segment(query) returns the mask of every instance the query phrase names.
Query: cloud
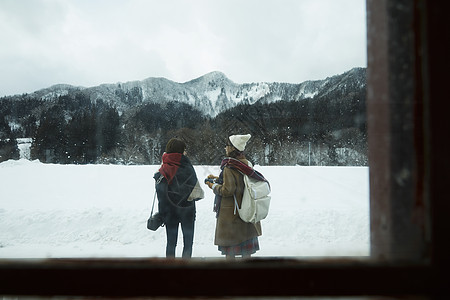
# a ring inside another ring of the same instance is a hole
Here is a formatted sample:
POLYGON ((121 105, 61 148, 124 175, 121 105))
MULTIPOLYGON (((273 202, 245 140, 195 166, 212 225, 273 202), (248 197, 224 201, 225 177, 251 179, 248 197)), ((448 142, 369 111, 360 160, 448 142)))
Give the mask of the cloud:
POLYGON ((65 0, 33 0, 25 1, 1 0, 0 5, 0 40, 5 41, 0 49, 0 61, 3 71, 0 77, 0 96, 33 91, 59 83, 87 86, 110 82, 140 80, 149 77, 164 77, 181 83, 215 70, 222 71, 231 79, 237 82, 275 81, 300 82, 311 79, 319 79, 345 71, 353 67, 366 65, 365 0, 245 0, 179 0, 163 1, 149 0, 109 1, 65 0))

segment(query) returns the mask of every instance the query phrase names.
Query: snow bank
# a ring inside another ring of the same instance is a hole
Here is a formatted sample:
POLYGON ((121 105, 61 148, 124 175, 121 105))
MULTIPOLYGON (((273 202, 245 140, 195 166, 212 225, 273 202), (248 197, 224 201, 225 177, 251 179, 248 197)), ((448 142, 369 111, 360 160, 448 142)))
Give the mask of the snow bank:
MULTIPOLYGON (((23 160, 0 163, 0 181, 2 185, 0 192, 0 258, 92 257, 163 257, 165 252, 165 229, 153 232, 146 229, 146 222, 149 215, 154 193, 154 181, 152 177, 159 166, 75 165, 54 165, 23 160)), ((262 222, 263 234, 260 238, 260 249, 255 256, 295 256, 302 257, 325 256, 365 256, 369 254, 369 192, 367 167, 264 167, 256 166, 272 184, 272 200, 268 218, 262 222)), ((221 257, 214 244, 215 215, 212 211, 214 196, 205 185, 206 198, 198 201, 193 256, 198 257, 221 257)), ((218 166, 194 166, 200 181, 209 174, 219 174, 218 166)), ((181 254, 182 242, 180 229, 177 256, 181 254)))

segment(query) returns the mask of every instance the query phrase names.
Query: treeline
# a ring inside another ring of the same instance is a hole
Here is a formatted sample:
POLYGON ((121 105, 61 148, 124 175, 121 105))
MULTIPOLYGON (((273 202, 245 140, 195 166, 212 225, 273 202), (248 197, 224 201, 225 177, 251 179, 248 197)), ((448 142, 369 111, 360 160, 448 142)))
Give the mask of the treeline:
POLYGON ((4 117, 0 117, 0 162, 10 159, 19 159, 19 151, 18 146, 16 141, 16 137, 4 117))
POLYGON ((81 98, 75 100, 80 107, 75 110, 70 107, 71 103, 63 96, 54 106, 43 112, 39 120, 33 139, 31 150, 31 157, 42 161, 62 164, 73 163, 85 164, 88 163, 96 163, 102 156, 106 155, 118 145, 120 120, 117 110, 113 108, 101 101, 94 103, 81 98))
POLYGON ((290 165, 294 164, 307 165, 367 165, 367 137, 365 99, 365 89, 344 98, 337 99, 330 95, 318 98, 299 101, 281 101, 270 104, 259 104, 239 106, 221 114, 215 118, 213 127, 226 129, 226 132, 250 132, 255 138, 249 149, 253 160, 261 164, 276 165, 290 165))
POLYGON ((226 138, 232 134, 253 134, 247 149, 247 156, 252 162, 262 165, 367 165, 367 149, 365 99, 365 88, 361 88, 345 95, 329 95, 298 101, 280 101, 268 104, 258 103, 252 105, 242 104, 221 113, 214 118, 207 117, 190 105, 178 102, 156 103, 138 103, 132 108, 122 112, 113 106, 101 100, 93 102, 83 94, 61 96, 51 101, 44 101, 24 95, 19 99, 8 97, 0 98, 0 161, 18 158, 18 150, 14 142, 16 137, 32 137, 31 159, 38 159, 43 162, 67 164, 105 163, 122 164, 158 164, 167 142, 170 138, 176 136, 185 139, 188 145, 188 155, 194 164, 218 164, 224 155, 226 138))

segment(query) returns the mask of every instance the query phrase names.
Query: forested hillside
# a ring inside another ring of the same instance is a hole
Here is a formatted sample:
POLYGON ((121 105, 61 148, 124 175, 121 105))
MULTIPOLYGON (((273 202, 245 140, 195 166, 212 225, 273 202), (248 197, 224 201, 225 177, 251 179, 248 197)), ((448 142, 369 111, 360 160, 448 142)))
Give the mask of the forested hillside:
POLYGON ((243 101, 232 104, 223 87, 208 85, 222 92, 218 93, 214 103, 222 102, 222 109, 216 114, 206 114, 202 107, 181 101, 156 101, 144 101, 136 86, 127 92, 113 94, 121 100, 114 101, 97 93, 94 100, 91 92, 76 89, 50 97, 37 93, 0 98, 0 161, 19 158, 15 138, 32 137, 31 159, 38 159, 43 162, 67 164, 105 163, 122 164, 158 164, 167 140, 175 136, 185 139, 188 145, 188 155, 194 164, 218 164, 223 156, 226 137, 232 134, 253 134, 247 149, 247 156, 255 164, 266 165, 367 165, 367 148, 365 98, 365 69, 334 77, 328 80, 313 82, 307 85, 277 84, 266 85, 264 93, 258 98, 249 98, 250 91, 257 92, 260 85, 239 87, 240 91, 248 88, 243 101))

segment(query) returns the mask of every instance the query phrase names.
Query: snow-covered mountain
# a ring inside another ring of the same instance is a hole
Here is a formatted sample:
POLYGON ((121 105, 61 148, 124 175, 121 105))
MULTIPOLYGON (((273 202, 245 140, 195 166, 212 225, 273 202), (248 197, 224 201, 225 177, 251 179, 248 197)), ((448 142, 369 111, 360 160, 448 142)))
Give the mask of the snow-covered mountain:
POLYGON ((132 81, 123 83, 107 84, 86 88, 67 85, 57 85, 37 91, 33 95, 41 99, 51 100, 59 96, 80 93, 86 94, 92 102, 100 99, 113 105, 122 111, 141 103, 147 102, 162 103, 172 101, 177 101, 190 104, 205 114, 213 117, 225 110, 233 107, 240 103, 252 104, 258 101, 269 103, 281 100, 294 101, 335 93, 345 93, 352 89, 364 87, 366 83, 365 76, 366 68, 355 68, 342 74, 315 81, 306 81, 298 84, 286 83, 271 83, 263 82, 238 84, 229 79, 225 74, 215 71, 200 77, 184 83, 179 83, 163 78, 148 78, 141 81, 132 81))

